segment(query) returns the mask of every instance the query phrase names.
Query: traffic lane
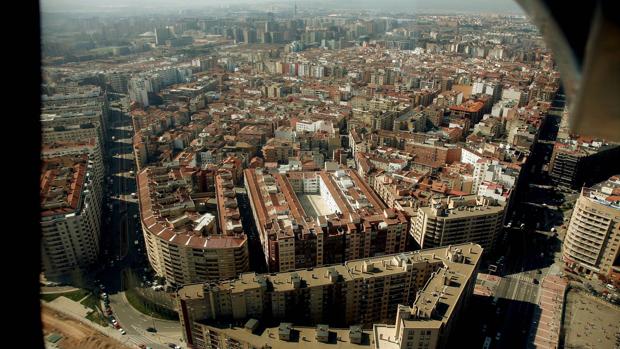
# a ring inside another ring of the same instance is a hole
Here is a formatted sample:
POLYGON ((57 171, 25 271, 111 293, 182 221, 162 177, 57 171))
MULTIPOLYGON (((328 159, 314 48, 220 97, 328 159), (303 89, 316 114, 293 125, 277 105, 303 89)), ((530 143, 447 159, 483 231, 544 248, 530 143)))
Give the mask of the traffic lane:
POLYGON ((528 284, 526 280, 509 278, 507 281, 508 286, 507 291, 511 299, 505 299, 502 304, 504 307, 500 312, 502 319, 500 328, 495 334, 500 333, 500 340, 498 344, 502 343, 501 347, 506 347, 523 348, 524 342, 535 307, 534 301, 536 297, 537 288, 532 284, 528 284))
POLYGON ((180 338, 181 334, 181 327, 179 322, 159 319, 148 316, 137 311, 129 304, 124 293, 118 293, 110 296, 112 307, 115 313, 118 314, 118 321, 123 325, 122 319, 130 328, 132 324, 138 327, 139 331, 134 328, 131 330, 137 333, 142 330, 146 331, 147 327, 153 327, 160 333, 172 338, 180 338))

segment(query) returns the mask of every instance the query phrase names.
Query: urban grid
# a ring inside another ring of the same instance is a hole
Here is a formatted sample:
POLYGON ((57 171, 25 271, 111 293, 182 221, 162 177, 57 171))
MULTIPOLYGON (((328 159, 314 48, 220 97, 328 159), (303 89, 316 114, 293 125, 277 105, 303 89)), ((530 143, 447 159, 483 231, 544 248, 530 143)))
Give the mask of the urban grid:
POLYGON ((46 348, 179 348, 202 349, 331 348, 407 349, 466 348, 620 348, 620 143, 570 132, 568 121, 571 100, 567 100, 554 56, 537 27, 522 12, 492 13, 437 12, 343 1, 324 2, 307 0, 196 5, 191 11, 171 3, 95 10, 51 11, 43 1, 41 21, 42 45, 40 215, 41 237, 41 314, 46 348))

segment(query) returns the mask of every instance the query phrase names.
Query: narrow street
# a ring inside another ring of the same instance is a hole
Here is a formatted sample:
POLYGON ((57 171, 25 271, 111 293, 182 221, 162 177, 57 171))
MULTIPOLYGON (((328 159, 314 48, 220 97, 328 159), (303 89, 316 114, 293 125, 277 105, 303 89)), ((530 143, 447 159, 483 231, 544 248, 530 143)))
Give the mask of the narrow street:
POLYGON ((128 108, 128 100, 123 98, 121 106, 112 102, 107 144, 108 148, 108 171, 106 175, 107 192, 103 215, 104 225, 102 236, 103 253, 101 267, 97 272, 92 288, 97 289, 103 284, 104 291, 110 295, 110 305, 113 311, 113 315, 126 331, 126 343, 135 346, 143 344, 159 349, 167 348, 169 343, 178 343, 181 336, 180 324, 176 321, 160 320, 143 314, 134 309, 127 301, 124 292, 126 285, 123 284, 122 271, 126 269, 133 270, 137 275, 147 277, 150 281, 152 277, 148 263, 140 224, 137 198, 131 194, 137 191, 135 177, 136 168, 133 157, 132 144, 133 131, 130 117, 126 112, 128 108), (157 333, 146 332, 147 327, 157 328, 157 333))

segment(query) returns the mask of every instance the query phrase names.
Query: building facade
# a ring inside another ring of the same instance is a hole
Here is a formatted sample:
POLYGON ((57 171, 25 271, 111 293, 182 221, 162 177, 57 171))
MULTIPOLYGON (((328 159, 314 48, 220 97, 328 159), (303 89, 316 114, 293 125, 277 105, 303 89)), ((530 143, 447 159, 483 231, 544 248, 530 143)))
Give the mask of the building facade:
POLYGON ((239 273, 249 271, 249 260, 247 238, 242 229, 236 199, 230 193, 232 174, 219 174, 215 182, 215 189, 217 197, 219 229, 213 229, 215 217, 206 210, 206 204, 209 198, 198 185, 207 174, 192 168, 185 168, 174 164, 167 167, 148 167, 141 171, 137 177, 141 220, 149 261, 157 275, 165 277, 168 282, 178 284, 226 279, 236 277, 239 273))
POLYGON ((473 242, 479 244, 490 251, 494 248, 503 227, 503 222, 506 210, 506 205, 493 199, 474 195, 466 196, 454 196, 437 199, 431 199, 430 207, 419 207, 411 226, 411 234, 416 243, 422 248, 431 248, 467 242, 473 242))
POLYGON ((359 328, 336 331, 341 334, 342 345, 354 347, 361 346, 355 339, 355 333, 372 327, 369 343, 374 343, 374 348, 392 348, 395 342, 402 348, 427 344, 429 348, 445 348, 454 323, 473 291, 478 263, 483 250, 478 244, 463 244, 453 246, 350 261, 337 265, 272 274, 258 275, 254 273, 241 274, 238 279, 216 283, 186 285, 178 291, 177 298, 184 339, 194 348, 229 348, 231 342, 241 348, 261 347, 265 343, 275 348, 292 346, 286 330, 294 330, 291 323, 297 326, 310 326, 320 324, 315 331, 306 330, 308 342, 299 344, 320 347, 330 345, 321 341, 321 332, 330 331, 330 325, 338 328, 362 324, 359 328), (255 334, 248 324, 258 320, 268 327, 279 322, 278 337, 255 334), (241 331, 232 323, 246 322, 246 331, 241 331))
POLYGON ((616 175, 608 180, 588 188, 583 188, 580 196, 575 205, 567 231, 563 247, 563 258, 567 266, 579 272, 590 275, 599 274, 608 277, 615 275, 617 280, 620 273, 619 253, 620 249, 620 176, 616 175))
POLYGON ((284 173, 270 173, 262 169, 247 169, 244 174, 245 185, 267 263, 270 271, 283 271, 343 262, 347 260, 372 256, 383 253, 397 253, 405 250, 409 219, 403 212, 388 208, 362 178, 354 170, 322 171, 292 171, 284 173))
POLYGON ((102 191, 104 172, 101 150, 95 138, 88 141, 47 145, 42 148, 41 195, 41 234, 42 271, 47 279, 68 280, 96 262, 99 255, 101 224, 102 191))

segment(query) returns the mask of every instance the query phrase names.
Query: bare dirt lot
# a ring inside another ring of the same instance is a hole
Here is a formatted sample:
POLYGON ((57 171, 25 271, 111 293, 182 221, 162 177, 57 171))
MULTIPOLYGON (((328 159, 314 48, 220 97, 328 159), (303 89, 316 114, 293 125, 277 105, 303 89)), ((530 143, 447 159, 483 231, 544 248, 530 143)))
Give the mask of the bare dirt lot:
POLYGON ((128 347, 121 344, 90 327, 85 325, 51 309, 44 306, 42 308, 42 318, 44 335, 46 336, 52 332, 58 333, 64 337, 57 344, 59 348, 64 349, 128 349, 128 347))
POLYGON ((616 335, 620 329, 618 325, 620 317, 620 309, 593 297, 583 291, 572 289, 568 291, 566 299, 566 310, 564 315, 565 345, 566 349, 586 348, 607 349, 617 348, 617 344, 616 335))

